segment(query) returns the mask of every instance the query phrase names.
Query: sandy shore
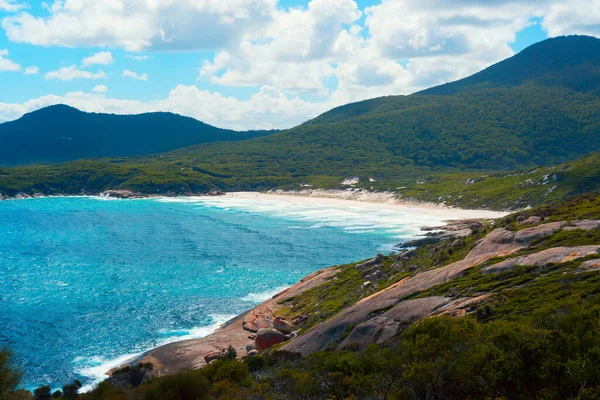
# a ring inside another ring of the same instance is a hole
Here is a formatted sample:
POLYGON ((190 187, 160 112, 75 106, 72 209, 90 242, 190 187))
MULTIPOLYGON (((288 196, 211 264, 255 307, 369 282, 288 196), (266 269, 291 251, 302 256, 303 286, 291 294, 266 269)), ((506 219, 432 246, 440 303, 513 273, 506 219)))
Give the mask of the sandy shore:
POLYGON ((338 208, 355 208, 389 210, 395 210, 407 213, 424 214, 440 217, 444 220, 469 219, 495 219, 508 215, 507 211, 503 212, 484 210, 471 210, 449 207, 442 204, 409 202, 397 198, 393 193, 384 192, 351 191, 333 190, 305 190, 299 191, 247 192, 236 192, 226 193, 224 197, 253 200, 262 200, 276 202, 283 202, 324 206, 330 206, 338 208))

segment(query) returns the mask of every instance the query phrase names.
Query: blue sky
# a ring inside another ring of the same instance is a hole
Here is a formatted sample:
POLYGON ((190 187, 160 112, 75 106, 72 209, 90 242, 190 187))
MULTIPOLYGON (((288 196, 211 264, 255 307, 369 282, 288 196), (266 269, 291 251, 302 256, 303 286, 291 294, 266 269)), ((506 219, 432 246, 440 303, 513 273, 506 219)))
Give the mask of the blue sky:
POLYGON ((89 111, 131 113, 159 110, 171 111, 201 119, 214 125, 239 129, 292 126, 337 105, 382 95, 411 93, 429 86, 464 77, 516 53, 535 42, 563 34, 598 34, 600 1, 556 0, 522 1, 429 0, 413 1, 390 0, 229 0, 220 5, 204 0, 165 0, 157 7, 152 0, 70 0, 41 2, 36 0, 0 0, 0 121, 11 120, 37 108, 61 102, 89 111))

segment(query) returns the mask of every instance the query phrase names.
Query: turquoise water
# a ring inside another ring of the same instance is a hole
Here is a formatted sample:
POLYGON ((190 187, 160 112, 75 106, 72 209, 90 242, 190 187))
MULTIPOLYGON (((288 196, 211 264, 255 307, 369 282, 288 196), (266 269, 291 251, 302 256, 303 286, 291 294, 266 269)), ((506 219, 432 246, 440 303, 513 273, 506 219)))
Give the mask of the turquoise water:
POLYGON ((394 211, 347 209, 310 205, 221 198, 157 200, 105 201, 93 198, 51 198, 0 202, 0 346, 7 345, 14 350, 26 374, 27 388, 48 384, 56 388, 76 378, 90 384, 98 380, 107 369, 134 355, 161 344, 187 338, 204 336, 230 317, 242 312, 313 271, 323 267, 363 259, 382 251, 388 251, 403 238, 413 236, 419 225, 440 222, 432 217, 403 214, 394 211))

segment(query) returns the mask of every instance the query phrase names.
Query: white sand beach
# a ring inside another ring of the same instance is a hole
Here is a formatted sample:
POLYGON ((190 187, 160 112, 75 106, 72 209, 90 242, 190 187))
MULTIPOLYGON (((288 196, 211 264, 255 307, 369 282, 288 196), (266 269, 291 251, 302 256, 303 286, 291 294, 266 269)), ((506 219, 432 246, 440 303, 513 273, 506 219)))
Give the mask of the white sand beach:
POLYGON ((359 208, 377 210, 386 210, 391 211, 396 210, 403 213, 426 214, 445 220, 468 219, 491 219, 500 218, 509 214, 508 212, 503 212, 484 210, 471 210, 449 207, 444 205, 432 203, 408 202, 397 198, 392 192, 347 191, 341 190, 304 190, 298 191, 247 192, 229 192, 223 196, 235 199, 256 200, 322 206, 330 206, 336 208, 359 208))

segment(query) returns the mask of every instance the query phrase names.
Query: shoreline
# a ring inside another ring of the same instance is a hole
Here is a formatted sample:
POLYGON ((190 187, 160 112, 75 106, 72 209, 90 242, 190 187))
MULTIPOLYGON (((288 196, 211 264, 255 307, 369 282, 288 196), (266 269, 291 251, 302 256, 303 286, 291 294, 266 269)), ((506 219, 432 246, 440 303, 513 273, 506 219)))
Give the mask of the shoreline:
POLYGON ((437 203, 409 201, 400 199, 392 192, 381 192, 330 190, 322 190, 318 189, 307 191, 280 191, 258 192, 228 192, 221 196, 227 198, 284 202, 309 205, 345 207, 385 210, 395 210, 401 212, 425 214, 444 217, 446 221, 465 219, 491 219, 502 218, 512 212, 477 209, 465 209, 452 207, 437 203))
MULTIPOLYGON (((222 324, 205 337, 178 341, 157 346, 125 362, 122 366, 149 362, 153 364, 158 375, 171 374, 182 370, 199 368, 206 364, 204 356, 230 345, 236 348, 239 356, 245 356, 247 352, 246 347, 252 335, 243 329, 244 322, 249 316, 266 315, 271 319, 276 310, 278 302, 286 298, 290 298, 323 282, 337 273, 336 267, 330 267, 316 271, 301 279, 290 287, 222 324)), ((259 201, 320 206, 345 207, 363 209, 389 210, 407 213, 418 213, 438 216, 447 224, 448 232, 452 231, 453 225, 462 221, 487 220, 505 216, 509 213, 484 210, 466 210, 437 204, 408 202, 398 199, 393 193, 385 192, 313 191, 292 192, 277 191, 275 192, 232 192, 210 197, 218 199, 228 199, 246 201, 259 201)), ((166 200, 187 199, 191 200, 209 197, 210 196, 181 196, 175 197, 155 196, 151 197, 166 200)), ((432 227, 420 226, 421 231, 424 235, 432 227)), ((106 372, 108 377, 115 369, 106 372)), ((434 227, 443 231, 444 227, 434 227)))
MULTIPOLYGON (((285 190, 277 190, 261 191, 213 192, 158 195, 138 193, 125 190, 109 190, 104 192, 92 194, 55 194, 47 195, 39 193, 31 195, 20 193, 13 196, 4 196, 0 193, 0 201, 7 200, 19 200, 53 198, 97 198, 107 200, 173 199, 190 198, 221 197, 253 199, 260 198, 267 200, 277 200, 318 205, 359 205, 364 208, 383 209, 402 209, 415 212, 447 212, 454 211, 459 213, 463 212, 480 213, 481 215, 472 218, 497 218, 519 211, 514 210, 467 209, 450 206, 443 203, 428 202, 411 199, 407 200, 400 197, 393 191, 370 191, 363 189, 319 189, 285 190)), ((469 217, 459 216, 451 219, 461 219, 469 217)))
MULTIPOLYGON (((239 192, 193 194, 177 196, 153 195, 143 195, 127 191, 112 192, 112 196, 105 193, 84 195, 44 195, 9 198, 15 200, 26 199, 61 198, 88 198, 103 201, 126 200, 163 200, 168 201, 204 199, 257 202, 284 203, 319 207, 348 208, 363 210, 382 210, 396 212, 400 214, 422 214, 436 217, 445 224, 452 225, 453 221, 468 220, 486 220, 504 217, 510 212, 483 210, 471 210, 451 207, 441 204, 403 200, 392 192, 374 192, 363 190, 333 190, 312 189, 297 191, 239 192)), ((245 317, 255 314, 272 314, 278 301, 308 289, 307 282, 314 285, 330 276, 334 268, 330 267, 315 272, 302 279, 292 286, 269 299, 221 324, 204 337, 176 340, 169 343, 164 343, 128 358, 118 357, 120 365, 104 372, 108 378, 115 369, 140 362, 150 362, 154 364, 158 375, 167 374, 190 368, 198 368, 205 365, 204 356, 218 349, 231 345, 237 349, 240 356, 246 355, 245 346, 249 340, 248 332, 242 329, 245 317)), ((421 233, 425 233, 425 228, 431 228, 423 222, 419 228, 421 233)))

